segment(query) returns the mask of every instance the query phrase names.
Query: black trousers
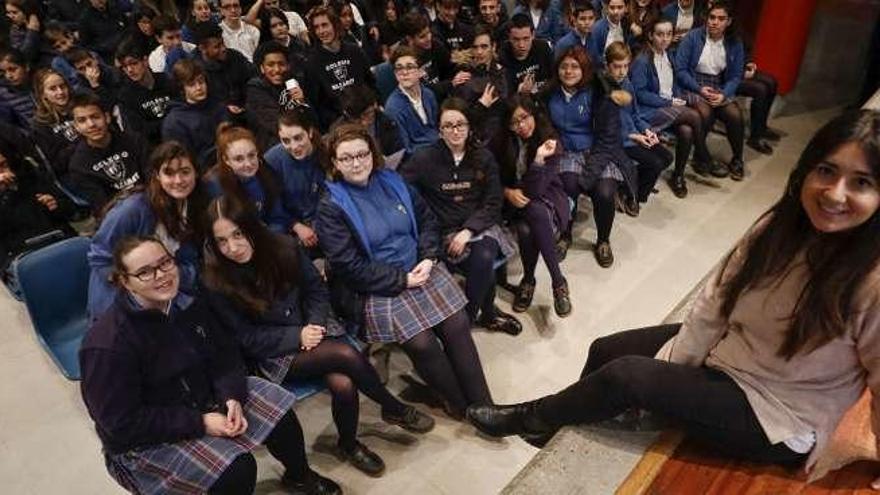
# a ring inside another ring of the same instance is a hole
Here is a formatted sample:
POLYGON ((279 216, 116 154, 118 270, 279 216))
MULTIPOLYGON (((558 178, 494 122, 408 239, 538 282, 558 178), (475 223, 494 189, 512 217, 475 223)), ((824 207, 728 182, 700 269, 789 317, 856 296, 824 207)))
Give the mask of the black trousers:
POLYGON ((538 413, 541 419, 554 426, 588 423, 609 419, 631 408, 647 410, 665 417, 680 425, 690 434, 700 440, 710 443, 718 450, 735 457, 764 462, 793 463, 804 461, 806 455, 791 451, 784 443, 770 444, 744 393, 729 376, 720 371, 705 367, 694 367, 657 360, 652 358, 665 342, 677 334, 681 324, 672 324, 626 331, 598 339, 591 345, 587 361, 580 380, 558 393, 539 400, 538 413))
POLYGON ((778 84, 775 78, 771 75, 763 72, 757 71, 751 79, 743 79, 737 89, 736 94, 751 97, 752 99, 750 106, 750 130, 752 138, 760 138, 766 130, 770 110, 777 95, 778 88, 778 84))
POLYGON ((637 200, 641 203, 645 203, 655 185, 660 173, 672 163, 673 155, 663 145, 657 144, 648 149, 638 145, 624 148, 626 155, 638 163, 638 196, 637 200))

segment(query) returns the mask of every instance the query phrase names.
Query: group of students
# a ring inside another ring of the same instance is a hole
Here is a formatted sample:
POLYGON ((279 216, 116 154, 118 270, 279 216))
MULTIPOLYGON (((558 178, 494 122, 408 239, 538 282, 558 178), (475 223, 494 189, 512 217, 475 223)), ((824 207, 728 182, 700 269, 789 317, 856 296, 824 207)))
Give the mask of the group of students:
MULTIPOLYGON (((16 221, 2 223, 4 281, 14 287, 14 263, 23 252, 75 233, 67 221, 90 212, 99 221, 88 255, 91 275, 87 305, 94 324, 82 346, 83 395, 102 441, 109 471, 122 486, 137 493, 244 493, 253 488, 256 464, 248 452, 263 442, 287 470, 283 480, 295 493, 338 493, 340 487, 309 469, 291 394, 277 385, 291 378, 322 378, 330 390, 340 458, 373 477, 385 471, 382 459, 357 439, 358 391, 380 404, 383 420, 420 434, 432 430, 434 419, 390 394, 368 361, 342 337, 353 330, 368 344, 399 344, 453 419, 467 416, 489 434, 523 433, 544 436, 567 422, 592 421, 628 406, 653 407, 637 390, 596 414, 576 403, 583 387, 604 398, 613 380, 583 380, 565 397, 507 409, 494 407, 470 327, 519 334, 523 325, 495 305, 496 286, 506 282, 505 266, 518 249, 523 270, 511 307, 520 314, 532 306, 539 258, 548 266, 555 313, 563 318, 574 310, 561 264, 571 243, 580 195, 589 196, 597 231, 594 255, 603 268, 613 264, 610 236, 616 210, 637 217, 663 170, 676 162, 668 184, 677 198, 688 195, 684 171, 693 148, 696 173, 742 180, 744 143, 764 154, 779 136, 766 126, 776 83, 747 60, 730 3, 677 0, 662 8, 652 0, 559 3, 533 0, 517 5, 509 17, 499 0, 424 2, 404 8, 392 0, 377 6, 360 1, 283 7, 260 0, 243 13, 238 0, 219 0, 219 17, 206 0, 196 0, 173 17, 170 2, 159 15, 145 2, 125 15, 113 1, 91 0, 80 20, 47 24, 39 44, 40 14, 18 0, 7 1, 11 49, 0 57, 5 82, 0 98, 0 208, 16 221), (711 158, 705 140, 716 118, 724 122, 733 157, 726 164, 711 158), (383 104, 376 92, 384 63, 396 80, 383 104), (747 141, 737 94, 751 96, 751 133, 747 141), (663 141, 675 135, 675 158, 663 141)), ((772 418, 803 447, 805 429, 772 418)), ((620 353, 614 349, 588 366, 591 374, 620 353)), ((660 346, 677 330, 651 331, 660 346)), ((766 269, 752 268, 740 291, 766 269)), ((621 344, 622 353, 654 354, 654 347, 634 351, 621 344)), ((827 426, 810 424, 814 435, 825 434, 827 426)), ((728 320, 738 292, 723 309, 728 320)))

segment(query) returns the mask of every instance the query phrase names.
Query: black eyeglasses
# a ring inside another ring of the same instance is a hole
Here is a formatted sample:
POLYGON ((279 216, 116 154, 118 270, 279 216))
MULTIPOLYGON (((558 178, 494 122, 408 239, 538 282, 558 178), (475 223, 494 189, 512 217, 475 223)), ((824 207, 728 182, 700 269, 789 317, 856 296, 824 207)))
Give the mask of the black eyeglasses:
POLYGON ((126 272, 125 274, 136 278, 142 282, 150 282, 156 280, 159 272, 165 273, 170 271, 176 267, 175 259, 167 255, 162 258, 154 265, 148 265, 132 273, 126 272))

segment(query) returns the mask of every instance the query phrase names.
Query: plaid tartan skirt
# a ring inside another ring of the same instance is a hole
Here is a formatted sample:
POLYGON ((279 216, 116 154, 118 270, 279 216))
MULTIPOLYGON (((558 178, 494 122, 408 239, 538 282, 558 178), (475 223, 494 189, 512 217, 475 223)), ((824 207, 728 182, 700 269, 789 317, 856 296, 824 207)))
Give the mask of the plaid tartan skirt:
POLYGON ((280 419, 290 410, 295 400, 293 394, 270 382, 256 377, 247 377, 248 398, 243 407, 248 426, 245 433, 235 438, 206 436, 196 439, 164 444, 130 451, 122 454, 106 455, 105 459, 109 473, 124 489, 137 494, 205 494, 227 468, 238 456, 251 451, 264 442, 280 419))
MULTIPOLYGON (((721 75, 713 75, 696 72, 695 77, 697 82, 700 87, 708 86, 716 89, 721 90, 723 86, 723 81, 721 75)), ((685 94, 685 99, 690 106, 692 106, 699 102, 704 101, 704 98, 698 93, 687 91, 685 94)), ((733 100, 728 99, 725 103, 729 103, 733 100)))
MULTIPOLYGON (((281 384, 284 380, 297 354, 296 352, 288 355, 261 360, 257 365, 260 374, 268 380, 277 384, 281 384)), ((345 329, 336 318, 331 316, 327 320, 325 327, 326 331, 326 337, 338 337, 346 333, 345 329)))
POLYGON ((667 128, 684 112, 686 107, 669 105, 669 106, 658 108, 655 109, 653 115, 651 116, 649 124, 654 132, 659 132, 664 130, 667 128))
POLYGON ((364 329, 366 341, 370 343, 386 343, 390 342, 403 343, 422 332, 439 324, 463 308, 467 301, 464 294, 447 269, 442 263, 437 263, 433 268, 426 284, 420 287, 406 289, 399 295, 392 297, 369 295, 366 300, 364 308, 364 329))
MULTIPOLYGON (((515 254, 517 250, 513 235, 498 224, 496 224, 470 239, 469 244, 487 238, 492 238, 499 244, 499 253, 497 261, 506 261, 515 254)), ((467 259, 470 253, 470 246, 466 246, 464 250, 459 256, 452 258, 447 254, 447 260, 453 264, 457 264, 467 259)), ((444 242, 444 249, 446 249, 457 232, 446 235, 444 242)))
POLYGON ((586 157, 584 152, 565 151, 559 159, 559 174, 567 172, 581 174, 586 163, 586 157))

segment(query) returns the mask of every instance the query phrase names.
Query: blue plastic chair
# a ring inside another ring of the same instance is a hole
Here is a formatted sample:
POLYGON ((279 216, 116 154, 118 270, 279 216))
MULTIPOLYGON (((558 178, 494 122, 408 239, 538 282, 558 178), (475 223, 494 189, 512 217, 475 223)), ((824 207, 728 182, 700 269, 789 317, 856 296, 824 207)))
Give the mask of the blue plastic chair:
POLYGON ((39 341, 67 379, 80 380, 78 354, 81 342, 88 328, 87 304, 88 282, 90 273, 86 257, 91 239, 84 237, 73 237, 27 254, 20 259, 15 269, 28 312, 39 341))

